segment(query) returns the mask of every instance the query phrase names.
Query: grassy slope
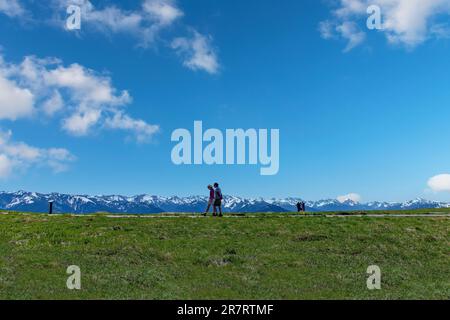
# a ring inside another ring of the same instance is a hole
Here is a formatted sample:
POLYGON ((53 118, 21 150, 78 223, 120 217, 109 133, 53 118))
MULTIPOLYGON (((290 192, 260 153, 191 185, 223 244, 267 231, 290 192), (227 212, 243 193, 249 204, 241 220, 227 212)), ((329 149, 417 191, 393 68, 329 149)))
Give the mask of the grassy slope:
POLYGON ((319 217, 302 219, 267 215, 256 218, 232 219, 153 218, 147 219, 125 218, 115 219, 102 216, 87 217, 10 214, 0 216, 0 298, 5 299, 56 299, 112 298, 163 299, 226 298, 257 299, 301 299, 322 298, 345 299, 450 298, 450 257, 449 252, 450 218, 327 218, 319 217), (373 264, 379 265, 383 273, 383 290, 370 292, 366 287, 366 268, 373 264), (82 268, 82 291, 66 290, 66 267, 73 264, 82 268))

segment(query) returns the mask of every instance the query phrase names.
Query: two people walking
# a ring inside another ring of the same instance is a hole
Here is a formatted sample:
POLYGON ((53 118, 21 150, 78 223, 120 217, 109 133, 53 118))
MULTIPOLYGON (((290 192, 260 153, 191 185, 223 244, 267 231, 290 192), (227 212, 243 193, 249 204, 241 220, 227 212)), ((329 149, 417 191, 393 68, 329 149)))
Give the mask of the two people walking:
POLYGON ((299 202, 298 202, 296 206, 297 206, 297 211, 300 212, 306 212, 305 202, 303 201, 299 202))
POLYGON ((219 212, 219 217, 223 217, 222 210, 222 205, 223 195, 218 183, 214 183, 214 186, 208 185, 208 188, 210 192, 208 203, 205 213, 202 215, 206 216, 209 212, 212 205, 213 207, 213 216, 217 216, 217 209, 219 212))
MULTIPOLYGON (((213 216, 215 217, 220 216, 218 217, 223 217, 222 209, 222 205, 223 195, 218 183, 214 183, 214 185, 208 185, 209 195, 208 203, 207 206, 206 210, 202 216, 206 216, 209 212, 212 206, 213 208, 213 216)), ((296 205, 298 213, 299 212, 306 212, 306 204, 304 201, 299 201, 296 205)))

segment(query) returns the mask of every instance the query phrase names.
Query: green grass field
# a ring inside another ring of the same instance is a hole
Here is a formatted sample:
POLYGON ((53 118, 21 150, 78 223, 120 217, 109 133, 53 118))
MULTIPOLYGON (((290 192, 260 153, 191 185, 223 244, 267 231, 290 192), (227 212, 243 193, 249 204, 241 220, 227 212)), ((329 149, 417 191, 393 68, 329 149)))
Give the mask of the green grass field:
MULTIPOLYGON (((312 217, 299 218, 280 214, 217 218, 166 217, 144 218, 123 217, 113 218, 102 215, 84 216, 11 213, 0 215, 0 299, 450 299, 450 218, 380 218, 362 217, 340 218, 312 217), (366 270, 369 265, 378 265, 382 271, 382 290, 369 291, 366 286, 366 270), (82 289, 73 291, 66 288, 66 268, 70 265, 79 265, 82 276, 82 289)), ((443 211, 439 210, 423 210, 411 213, 443 211)))

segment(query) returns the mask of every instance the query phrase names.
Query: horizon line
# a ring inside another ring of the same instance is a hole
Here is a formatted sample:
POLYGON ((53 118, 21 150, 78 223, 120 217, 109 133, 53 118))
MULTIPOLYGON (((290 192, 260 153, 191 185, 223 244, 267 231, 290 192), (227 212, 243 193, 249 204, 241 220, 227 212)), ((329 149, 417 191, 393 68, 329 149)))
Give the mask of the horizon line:
MULTIPOLYGON (((308 200, 301 197, 290 196, 282 197, 249 197, 233 195, 224 195, 224 197, 230 197, 239 198, 247 200, 284 200, 289 199, 300 200, 310 202, 314 202, 331 200, 336 201, 340 203, 344 203, 351 202, 357 204, 365 204, 377 202, 380 203, 390 203, 388 204, 402 203, 417 200, 422 200, 431 202, 450 204, 450 200, 447 201, 431 200, 425 198, 419 197, 412 199, 401 201, 386 201, 382 200, 364 201, 356 201, 349 199, 345 201, 340 201, 336 198, 324 198, 316 200, 308 200)), ((28 191, 21 189, 23 190, 12 191, 8 191, 2 190, 0 193, 16 193, 20 192, 29 193, 34 193, 44 195, 60 194, 61 195, 76 196, 99 197, 111 197, 115 196, 127 198, 131 198, 135 197, 144 196, 171 198, 183 198, 198 197, 207 198, 209 195, 194 195, 194 194, 182 196, 178 195, 169 195, 169 196, 145 193, 131 195, 115 194, 96 194, 68 193, 55 191, 51 192, 28 191)))

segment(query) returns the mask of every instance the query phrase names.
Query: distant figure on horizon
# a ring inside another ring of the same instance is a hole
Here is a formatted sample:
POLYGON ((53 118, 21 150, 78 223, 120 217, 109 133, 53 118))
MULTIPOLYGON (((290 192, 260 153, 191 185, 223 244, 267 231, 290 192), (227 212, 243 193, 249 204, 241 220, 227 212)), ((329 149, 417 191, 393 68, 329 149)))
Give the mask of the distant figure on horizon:
POLYGON ((206 187, 208 188, 210 193, 209 195, 208 204, 205 213, 202 215, 206 216, 209 212, 211 207, 214 203, 215 197, 215 192, 211 184, 206 187))
POLYGON ((298 213, 299 212, 305 212, 306 210, 305 206, 305 202, 303 201, 299 201, 301 202, 298 202, 296 206, 297 206, 298 213))
POLYGON ((222 191, 221 190, 218 183, 214 183, 214 201, 213 212, 213 216, 217 216, 217 207, 219 210, 219 217, 223 217, 222 210, 222 203, 221 203, 223 199, 222 191))

